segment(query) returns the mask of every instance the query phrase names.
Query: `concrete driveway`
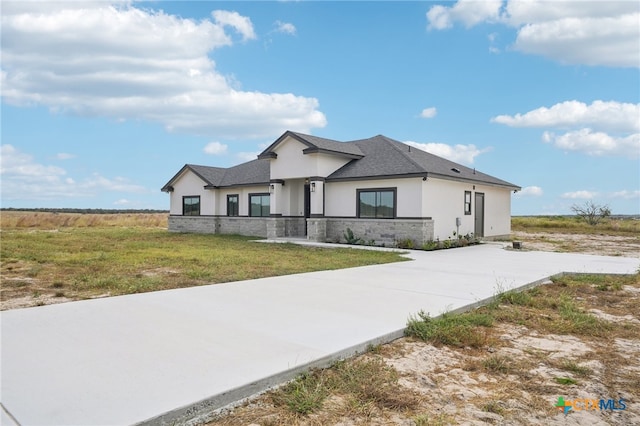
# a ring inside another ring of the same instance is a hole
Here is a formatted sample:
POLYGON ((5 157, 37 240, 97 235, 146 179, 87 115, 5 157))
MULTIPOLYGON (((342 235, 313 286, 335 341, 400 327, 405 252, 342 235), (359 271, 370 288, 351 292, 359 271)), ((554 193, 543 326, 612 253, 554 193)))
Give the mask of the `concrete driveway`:
POLYGON ((336 358, 363 350, 369 345, 401 336, 408 317, 422 309, 434 315, 468 306, 494 295, 497 291, 520 287, 562 272, 597 273, 636 273, 640 264, 639 259, 505 250, 495 243, 464 248, 431 252, 409 252, 413 261, 332 271, 318 272, 21 309, 1 312, 1 396, 3 425, 126 425, 144 423, 164 424, 181 423, 293 377, 301 369, 326 364, 336 358))

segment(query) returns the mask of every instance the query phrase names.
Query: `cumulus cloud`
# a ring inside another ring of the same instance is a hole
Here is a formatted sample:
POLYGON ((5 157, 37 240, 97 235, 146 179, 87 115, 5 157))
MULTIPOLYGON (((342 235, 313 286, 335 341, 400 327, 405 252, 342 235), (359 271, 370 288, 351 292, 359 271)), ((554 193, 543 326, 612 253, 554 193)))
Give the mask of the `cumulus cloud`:
POLYGON ((210 142, 205 146, 203 151, 207 154, 212 155, 221 155, 226 153, 228 148, 227 144, 223 144, 218 142, 210 142))
POLYGON ((234 11, 217 10, 212 12, 212 16, 214 17, 216 23, 222 26, 230 26, 243 36, 243 40, 255 39, 256 37, 251 20, 248 18, 241 15, 234 11))
POLYGON ((543 142, 552 143, 558 148, 569 151, 580 151, 593 156, 601 156, 610 155, 623 156, 631 158, 640 158, 640 133, 633 134, 625 137, 614 137, 602 132, 595 132, 588 128, 584 128, 576 131, 572 131, 561 135, 556 135, 550 132, 543 133, 543 142))
POLYGON ((549 131, 545 131, 542 136, 542 140, 566 151, 578 151, 594 156, 622 156, 630 158, 640 158, 640 104, 636 104, 597 100, 588 105, 582 102, 573 100, 559 103, 549 107, 541 107, 523 114, 507 115, 501 115, 494 117, 490 121, 513 127, 526 127, 570 129, 570 131, 560 134, 549 131))
POLYGON ((613 198, 629 199, 640 198, 640 190, 632 190, 634 191, 627 190, 623 190, 621 191, 617 191, 610 194, 610 197, 613 198))
POLYGON ((492 122, 503 124, 513 127, 555 127, 590 126, 598 129, 620 131, 640 131, 640 104, 623 103, 614 101, 607 101, 595 100, 590 105, 574 100, 554 104, 551 108, 541 107, 523 114, 519 113, 513 116, 505 115, 500 115, 491 119, 492 122))
POLYGON ((423 118, 431 118, 435 117, 437 113, 437 109, 434 107, 431 107, 423 109, 420 115, 423 118))
POLYGON ((451 28, 456 20, 461 22, 467 27, 471 27, 485 20, 490 21, 498 18, 502 2, 501 0, 486 0, 482 1, 472 0, 461 0, 451 7, 437 5, 431 7, 427 13, 428 25, 428 29, 432 29, 441 30, 451 28))
POLYGON ((162 124, 167 130, 231 138, 248 138, 271 137, 287 129, 305 131, 326 125, 326 118, 318 109, 317 99, 286 93, 267 93, 238 90, 232 78, 221 75, 209 55, 216 49, 234 44, 234 37, 224 30, 231 28, 245 41, 257 38, 250 19, 230 11, 213 11, 213 20, 196 21, 132 6, 127 3, 115 6, 105 2, 12 2, 4 5, 1 19, 2 43, 2 68, 0 72, 0 85, 4 102, 19 106, 45 106, 55 111, 123 120, 144 120, 162 124))
POLYGON ((453 146, 442 143, 420 143, 412 141, 407 141, 404 143, 430 153, 450 160, 456 162, 467 165, 472 165, 477 156, 490 150, 490 148, 480 149, 473 144, 465 145, 458 144, 453 146))
POLYGON ((578 190, 580 191, 571 192, 567 192, 562 194, 561 197, 567 199, 591 199, 599 195, 597 194, 599 193, 585 190, 578 190))
POLYGON ((600 2, 531 0, 527 1, 516 0, 483 2, 470 0, 460 0, 452 6, 434 6, 427 12, 428 28, 440 30, 451 28, 457 21, 468 27, 484 22, 497 23, 516 28, 517 34, 512 48, 526 53, 541 55, 563 63, 623 67, 640 67, 640 61, 640 11, 636 2, 628 1, 604 1, 600 2))
POLYGON ((520 197, 524 197, 535 196, 535 197, 544 195, 543 194, 543 189, 537 186, 530 186, 522 188, 518 193, 517 191, 516 196, 520 197))
POLYGON ((148 193, 149 190, 122 177, 108 178, 96 173, 87 178, 78 181, 68 176, 66 170, 56 166, 44 165, 36 162, 32 156, 19 150, 12 145, 6 144, 0 147, 0 174, 3 183, 2 192, 2 198, 6 200, 54 200, 62 198, 93 197, 104 191, 111 191, 135 193, 148 193))
POLYGON ((275 27, 275 31, 278 32, 290 35, 295 35, 297 31, 296 27, 291 23, 283 22, 282 22, 278 20, 274 23, 275 27))

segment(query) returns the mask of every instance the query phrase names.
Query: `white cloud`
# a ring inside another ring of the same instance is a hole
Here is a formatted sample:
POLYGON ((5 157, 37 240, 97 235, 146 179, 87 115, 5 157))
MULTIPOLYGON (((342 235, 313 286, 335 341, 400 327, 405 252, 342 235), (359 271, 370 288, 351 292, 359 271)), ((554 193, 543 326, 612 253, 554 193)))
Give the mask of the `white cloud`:
POLYGON ((427 18, 429 22, 428 29, 434 29, 439 30, 452 28, 454 21, 461 21, 467 28, 486 20, 494 20, 498 18, 502 0, 486 0, 482 1, 472 0, 460 0, 454 6, 448 7, 438 5, 431 7, 427 14, 427 18))
POLYGON ((278 32, 290 35, 295 35, 297 31, 296 27, 293 24, 285 22, 282 22, 278 20, 274 24, 276 28, 275 31, 278 32))
POLYGON ((97 173, 85 179, 77 181, 67 175, 67 171, 59 167, 40 164, 34 161, 32 156, 17 149, 11 145, 1 145, 0 150, 1 161, 0 172, 2 179, 2 198, 6 200, 53 200, 64 198, 93 197, 104 191, 139 193, 149 193, 147 189, 139 185, 132 183, 127 178, 119 177, 111 179, 104 177, 97 173))
POLYGON ((611 193, 610 196, 612 198, 633 199, 636 198, 640 198, 640 190, 635 190, 631 191, 627 190, 621 190, 623 191, 619 191, 611 193))
POLYGON ((569 151, 579 151, 594 156, 604 156, 608 155, 621 156, 632 158, 640 158, 640 133, 632 134, 625 137, 614 137, 602 132, 593 132, 590 128, 586 128, 575 131, 573 131, 560 135, 556 135, 550 132, 543 133, 543 142, 552 143, 558 148, 569 151))
POLYGON ((256 37, 251 21, 235 12, 213 11, 214 20, 197 21, 126 5, 115 7, 105 2, 62 2, 58 3, 12 2, 4 5, 1 20, 2 40, 2 67, 0 81, 3 101, 18 106, 45 106, 55 111, 111 118, 117 120, 144 120, 162 124, 167 130, 231 138, 273 137, 288 129, 304 132, 326 125, 326 118, 318 109, 318 99, 299 96, 289 93, 267 93, 239 90, 231 77, 222 76, 209 56, 215 49, 233 44, 233 38, 224 31, 228 26, 237 31, 245 41, 256 37))
POLYGON ((450 160, 456 162, 467 165, 471 165, 477 156, 490 150, 490 148, 480 149, 473 144, 467 145, 458 144, 453 146, 441 143, 420 143, 412 141, 407 141, 404 143, 430 153, 450 160))
POLYGON ((214 155, 221 155, 226 153, 228 148, 227 144, 222 144, 218 142, 209 142, 205 147, 203 151, 207 154, 214 155))
POLYGON ((624 67, 640 67, 640 50, 638 42, 640 38, 640 11, 636 1, 607 1, 589 2, 581 1, 509 0, 504 3, 460 0, 451 7, 433 6, 427 13, 428 29, 448 29, 458 21, 468 27, 484 22, 493 23, 500 23, 517 29, 517 35, 513 45, 514 49, 527 53, 545 56, 562 63, 624 67))
POLYGON ((545 131, 542 136, 542 140, 546 143, 551 143, 558 148, 568 151, 578 151, 595 156, 603 156, 607 155, 634 158, 640 158, 640 104, 636 104, 596 100, 589 105, 575 100, 555 104, 549 108, 541 107, 523 114, 507 115, 500 115, 492 118, 490 121, 514 127, 527 127, 571 129, 566 133, 558 135, 550 131, 545 131))
POLYGON ((256 37, 250 18, 245 17, 234 11, 217 10, 212 12, 212 16, 214 17, 216 23, 222 26, 230 26, 243 36, 243 40, 255 39, 256 37))
POLYGON ((619 131, 640 131, 640 104, 623 103, 614 101, 607 101, 595 100, 590 105, 574 100, 554 104, 551 108, 541 107, 523 114, 519 113, 513 116, 505 115, 500 115, 491 119, 492 122, 503 124, 513 127, 556 127, 587 126, 599 129, 619 131))
POLYGON ((591 199, 599 195, 597 194, 599 193, 585 190, 581 190, 579 191, 571 192, 567 192, 562 194, 561 197, 567 199, 591 199))
POLYGON ((131 201, 126 199, 118 199, 120 200, 116 200, 113 204, 119 206, 126 206, 131 204, 131 201))
POLYGON ((437 113, 437 109, 434 107, 431 107, 423 109, 420 115, 423 118, 431 118, 435 117, 437 113))
POLYGON ((516 196, 522 197, 535 196, 535 197, 544 195, 543 194, 543 189, 537 186, 529 186, 522 188, 518 193, 517 191, 516 196))

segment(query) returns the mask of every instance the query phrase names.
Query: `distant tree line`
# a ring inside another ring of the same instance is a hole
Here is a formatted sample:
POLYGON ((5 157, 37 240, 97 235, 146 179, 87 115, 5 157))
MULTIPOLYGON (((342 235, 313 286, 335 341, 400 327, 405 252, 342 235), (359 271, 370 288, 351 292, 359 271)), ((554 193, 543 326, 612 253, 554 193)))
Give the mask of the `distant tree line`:
POLYGON ((59 213, 93 214, 140 214, 144 213, 148 214, 161 213, 169 213, 169 210, 143 209, 104 209, 82 208, 11 208, 0 208, 0 211, 13 211, 36 212, 59 213))

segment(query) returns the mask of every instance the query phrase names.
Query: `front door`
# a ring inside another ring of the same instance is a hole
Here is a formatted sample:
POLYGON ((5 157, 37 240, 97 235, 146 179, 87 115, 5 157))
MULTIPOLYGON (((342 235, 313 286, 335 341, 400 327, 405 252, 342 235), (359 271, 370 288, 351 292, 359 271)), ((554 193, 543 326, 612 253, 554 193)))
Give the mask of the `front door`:
POLYGON ((479 238, 484 236, 484 193, 475 192, 475 207, 474 232, 474 236, 479 238))
POLYGON ((310 193, 310 184, 306 183, 305 182, 304 189, 304 214, 305 220, 304 233, 305 237, 307 234, 307 230, 306 219, 310 218, 311 216, 311 202, 310 198, 311 194, 310 193))

